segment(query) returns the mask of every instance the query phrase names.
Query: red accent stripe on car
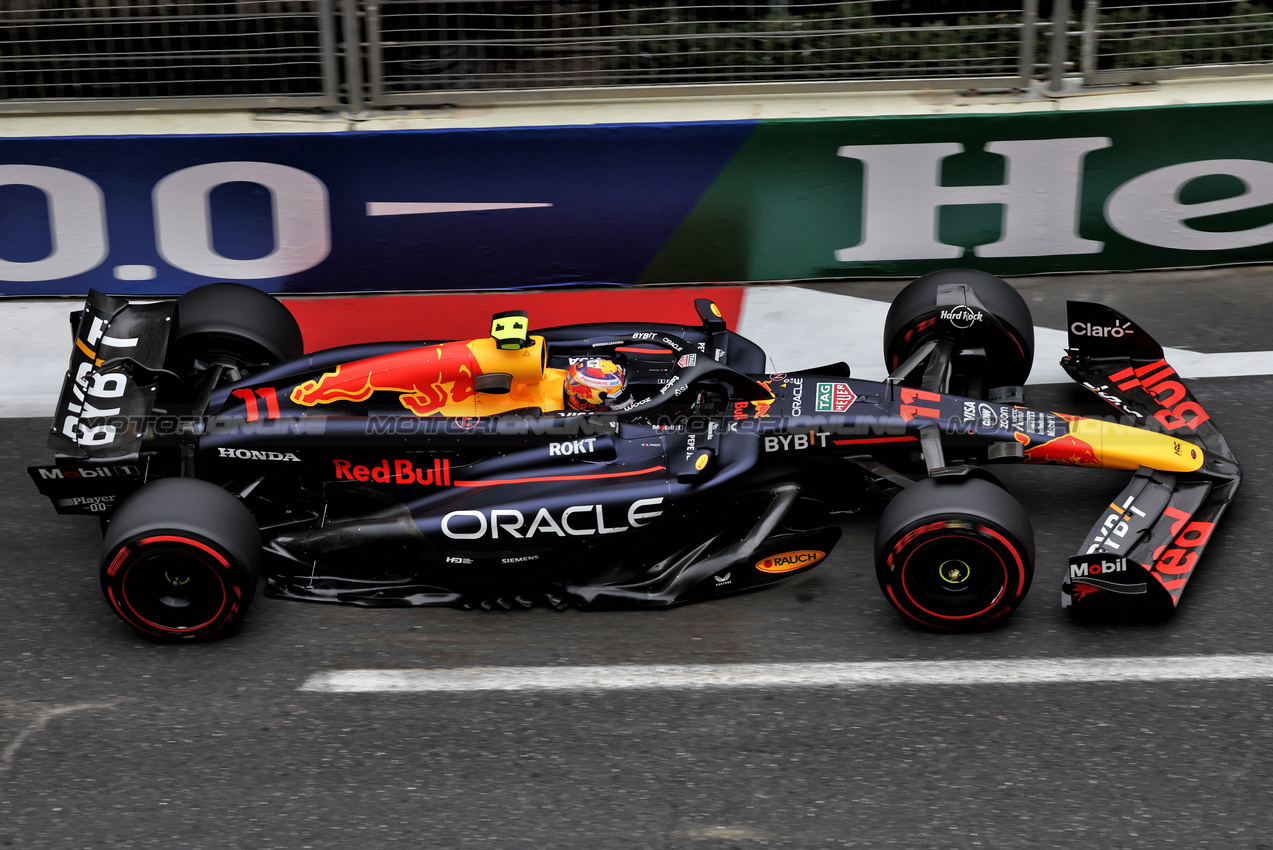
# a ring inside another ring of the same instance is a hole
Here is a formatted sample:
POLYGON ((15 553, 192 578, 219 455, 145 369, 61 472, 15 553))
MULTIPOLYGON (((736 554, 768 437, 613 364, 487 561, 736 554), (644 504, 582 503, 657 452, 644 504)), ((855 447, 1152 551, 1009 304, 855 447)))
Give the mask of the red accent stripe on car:
POLYGON ((493 486, 497 485, 559 481, 591 480, 613 478, 637 476, 666 469, 663 465, 639 470, 620 472, 578 475, 550 476, 542 476, 512 479, 466 480, 453 480, 453 486, 472 487, 493 486))
POLYGON ((888 437, 868 438, 848 440, 833 440, 834 445, 847 445, 868 444, 887 443, 907 441, 917 441, 920 439, 916 436, 901 436, 897 437, 888 437))

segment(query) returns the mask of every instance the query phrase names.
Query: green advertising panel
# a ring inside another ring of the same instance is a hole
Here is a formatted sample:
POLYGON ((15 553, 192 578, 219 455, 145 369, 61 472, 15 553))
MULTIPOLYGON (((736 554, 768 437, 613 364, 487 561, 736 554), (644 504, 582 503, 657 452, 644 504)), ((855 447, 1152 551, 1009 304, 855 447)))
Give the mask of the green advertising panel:
POLYGON ((642 275, 641 282, 801 279, 827 277, 910 276, 949 266, 972 266, 1003 275, 1092 270, 1123 270, 1273 261, 1273 102, 1014 114, 761 121, 642 275))

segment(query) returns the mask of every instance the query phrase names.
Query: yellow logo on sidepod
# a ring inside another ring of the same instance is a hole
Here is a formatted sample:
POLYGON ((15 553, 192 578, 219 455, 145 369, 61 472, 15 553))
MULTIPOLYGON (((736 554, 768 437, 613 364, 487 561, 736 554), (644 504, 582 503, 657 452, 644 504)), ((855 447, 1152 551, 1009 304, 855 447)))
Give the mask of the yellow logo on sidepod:
POLYGON ((764 572, 775 573, 789 572, 806 566, 810 566, 825 558, 827 553, 816 550, 797 550, 783 553, 765 558, 755 564, 756 569, 764 572))

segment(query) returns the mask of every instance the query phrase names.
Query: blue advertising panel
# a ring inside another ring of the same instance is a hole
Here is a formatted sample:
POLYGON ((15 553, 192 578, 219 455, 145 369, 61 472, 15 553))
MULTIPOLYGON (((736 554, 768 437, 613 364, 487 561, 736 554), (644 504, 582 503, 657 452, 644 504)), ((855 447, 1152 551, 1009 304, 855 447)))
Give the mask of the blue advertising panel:
POLYGON ((91 288, 123 294, 174 294, 216 280, 240 281, 280 294, 544 287, 587 283, 654 284, 918 275, 948 266, 974 266, 999 275, 1268 262, 1273 255, 1273 163, 1267 138, 1273 101, 1136 108, 549 127, 166 136, 0 138, 0 295, 79 295, 91 288))
POLYGON ((239 135, 146 136, 0 139, 0 295, 76 295, 93 288, 124 294, 175 294, 215 280, 240 281, 275 293, 502 288, 636 280, 751 132, 754 121, 692 124, 239 135))

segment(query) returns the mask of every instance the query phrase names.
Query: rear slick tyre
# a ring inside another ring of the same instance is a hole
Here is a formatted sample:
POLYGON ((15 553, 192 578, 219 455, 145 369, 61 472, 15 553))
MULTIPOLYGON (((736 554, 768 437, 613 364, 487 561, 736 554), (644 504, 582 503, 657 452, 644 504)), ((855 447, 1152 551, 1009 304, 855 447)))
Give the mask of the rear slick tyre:
POLYGON ((892 300, 886 319, 883 340, 886 367, 892 372, 924 343, 951 333, 964 342, 976 342, 987 350, 980 382, 986 388, 1024 385, 1032 366, 1034 350, 1034 326, 1030 310, 1023 297, 1010 285, 996 276, 974 269, 945 269, 929 273, 911 282, 892 300), (980 303, 997 321, 996 327, 979 320, 962 332, 956 326, 938 321, 943 309, 937 304, 939 287, 959 283, 971 289, 980 303))
POLYGON ((234 365, 243 376, 300 356, 304 353, 304 341, 299 325, 286 306, 269 294, 249 286, 233 283, 212 283, 191 290, 177 299, 178 330, 167 354, 168 368, 183 377, 192 374, 197 362, 207 364, 218 362, 234 365))
POLYGON ((144 486, 121 505, 109 525, 102 547, 101 584, 108 603, 118 616, 146 637, 165 641, 202 640, 231 633, 253 600, 259 569, 261 541, 255 518, 236 498, 215 485, 198 479, 160 479, 144 486))
POLYGON ((1023 601, 1033 577, 1034 539, 1028 517, 1019 503, 995 482, 974 477, 924 479, 903 491, 884 509, 876 529, 876 574, 887 599, 905 616, 925 626, 943 630, 970 631, 984 627, 1008 614, 1023 601))

